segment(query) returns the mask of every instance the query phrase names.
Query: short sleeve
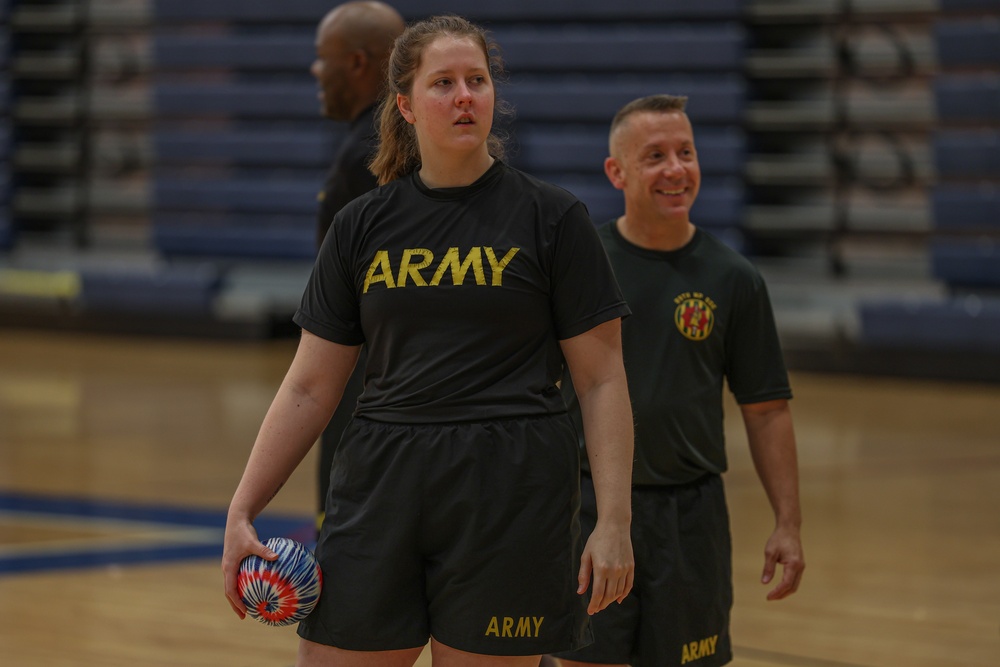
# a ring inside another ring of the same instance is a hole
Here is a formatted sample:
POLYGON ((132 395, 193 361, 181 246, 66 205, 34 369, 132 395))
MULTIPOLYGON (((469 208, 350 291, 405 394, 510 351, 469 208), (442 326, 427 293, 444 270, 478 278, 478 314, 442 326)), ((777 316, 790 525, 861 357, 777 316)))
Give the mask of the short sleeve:
POLYGON ((350 243, 345 240, 346 230, 342 214, 338 214, 321 247, 301 300, 300 305, 292 320, 305 330, 330 341, 345 345, 360 345, 365 341, 360 322, 358 297, 352 269, 354 263, 349 253, 350 243))
POLYGON ((552 262, 550 267, 552 311, 558 339, 564 340, 583 333, 604 322, 631 314, 616 280, 605 250, 584 205, 576 201, 562 218, 556 229, 552 246, 552 262))
POLYGON ((774 319, 772 308, 764 279, 754 271, 753 278, 734 313, 733 321, 728 328, 726 374, 730 389, 739 404, 744 404, 791 398, 791 391, 774 319))

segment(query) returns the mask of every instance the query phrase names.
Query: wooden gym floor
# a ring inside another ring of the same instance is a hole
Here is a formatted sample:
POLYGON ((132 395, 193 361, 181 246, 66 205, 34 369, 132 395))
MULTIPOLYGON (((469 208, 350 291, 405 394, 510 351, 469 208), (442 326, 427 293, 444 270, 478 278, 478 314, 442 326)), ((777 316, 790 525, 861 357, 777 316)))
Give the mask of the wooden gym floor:
MULTIPOLYGON (((297 639, 292 628, 276 629, 235 618, 222 596, 218 557, 224 514, 260 422, 294 351, 291 340, 262 343, 179 341, 0 331, 0 662, 11 667, 225 665, 279 667, 293 664, 297 639)), ((753 472, 734 404, 728 403, 731 469, 726 478, 733 523, 736 599, 733 622, 736 667, 943 667, 1000 665, 1000 385, 967 385, 795 373, 793 409, 799 443, 807 568, 801 591, 786 601, 768 603, 758 579, 772 516, 753 472)), ((311 454, 266 513, 272 533, 307 537, 314 500, 315 457, 311 454)))

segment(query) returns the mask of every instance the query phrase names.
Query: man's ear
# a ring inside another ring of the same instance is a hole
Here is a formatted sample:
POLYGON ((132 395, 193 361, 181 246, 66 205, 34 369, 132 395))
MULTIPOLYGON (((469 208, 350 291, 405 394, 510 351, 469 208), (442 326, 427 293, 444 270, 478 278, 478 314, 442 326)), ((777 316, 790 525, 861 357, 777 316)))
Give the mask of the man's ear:
POLYGON ((396 100, 397 107, 404 118, 408 123, 413 124, 415 123, 415 117, 411 107, 409 98, 401 93, 397 93, 396 100))
POLYGON ((623 170, 621 163, 615 157, 607 157, 604 162, 604 170, 607 177, 613 186, 619 190, 623 190, 625 185, 623 170))
POLYGON ((349 70, 356 73, 362 73, 368 66, 371 61, 366 51, 362 49, 356 49, 349 55, 349 70))

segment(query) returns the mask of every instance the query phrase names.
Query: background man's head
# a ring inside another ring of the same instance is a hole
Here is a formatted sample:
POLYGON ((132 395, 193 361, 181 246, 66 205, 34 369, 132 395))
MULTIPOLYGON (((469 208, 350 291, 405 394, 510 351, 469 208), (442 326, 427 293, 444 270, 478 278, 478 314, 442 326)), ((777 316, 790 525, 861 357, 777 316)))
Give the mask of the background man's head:
POLYGON ((363 0, 339 5, 328 13, 319 24, 316 35, 316 58, 311 67, 311 72, 318 82, 323 115, 336 121, 351 121, 378 100, 384 81, 385 65, 395 39, 405 29, 405 21, 397 11, 385 3, 372 0, 363 0))

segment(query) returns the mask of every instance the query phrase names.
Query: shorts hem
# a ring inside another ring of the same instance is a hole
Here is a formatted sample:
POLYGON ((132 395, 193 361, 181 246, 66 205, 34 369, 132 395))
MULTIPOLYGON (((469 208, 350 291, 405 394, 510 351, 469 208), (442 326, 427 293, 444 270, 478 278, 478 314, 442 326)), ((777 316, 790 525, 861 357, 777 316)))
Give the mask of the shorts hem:
MULTIPOLYGON (((581 650, 569 650, 556 652, 549 654, 556 658, 578 662, 597 664, 609 664, 613 665, 626 664, 630 664, 633 658, 628 656, 620 659, 615 659, 604 656, 596 656, 581 654, 581 650)), ((582 647, 582 651, 584 654, 587 647, 582 647)))
POLYGON ((323 632, 321 637, 317 637, 307 629, 300 626, 297 633, 301 639, 318 644, 335 648, 346 651, 365 652, 375 652, 405 650, 415 648, 421 648, 427 645, 430 636, 422 640, 415 640, 384 641, 376 640, 368 642, 362 641, 339 641, 328 633, 323 632))
POLYGON ((561 652, 570 652, 590 645, 590 642, 578 644, 575 648, 566 648, 566 642, 550 642, 546 645, 540 643, 532 646, 511 646, 507 647, 496 645, 485 646, 477 640, 448 635, 447 633, 435 632, 431 636, 439 642, 450 648, 470 653, 482 655, 507 656, 554 655, 561 652))

